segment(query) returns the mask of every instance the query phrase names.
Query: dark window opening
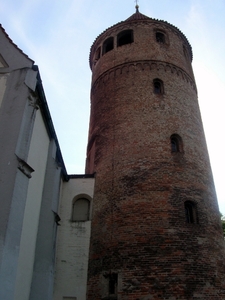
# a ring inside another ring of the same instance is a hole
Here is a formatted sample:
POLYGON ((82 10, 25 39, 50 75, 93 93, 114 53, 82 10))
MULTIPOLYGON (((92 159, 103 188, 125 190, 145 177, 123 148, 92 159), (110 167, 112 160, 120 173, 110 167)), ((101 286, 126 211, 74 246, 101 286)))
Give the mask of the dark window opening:
POLYGON ((163 82, 159 79, 155 79, 153 80, 154 92, 156 94, 163 94, 164 92, 163 86, 163 82))
POLYGON ((112 50, 113 50, 114 46, 114 41, 113 37, 109 37, 108 39, 104 41, 103 46, 103 53, 102 53, 103 55, 108 52, 112 50))
POLYGON ((114 295, 117 294, 117 288, 118 274, 113 273, 109 275, 109 293, 110 295, 114 295))
POLYGON ((126 30, 121 32, 120 32, 117 37, 117 45, 118 47, 123 45, 132 43, 133 41, 133 30, 126 30))
POLYGON ((156 40, 158 43, 162 43, 165 44, 165 35, 161 32, 156 32, 156 40))
POLYGON ((171 136, 171 151, 174 152, 180 152, 179 149, 179 142, 177 137, 175 136, 171 136))
POLYGON ((172 138, 174 139, 171 139, 171 147, 172 149, 171 148, 172 152, 179 152, 179 145, 176 139, 172 138))
POLYGON ((186 201, 184 204, 185 208, 185 212, 186 222, 189 223, 197 223, 197 215, 196 204, 190 201, 186 201))
POLYGON ((171 152, 183 152, 183 145, 181 137, 177 134, 173 134, 173 136, 172 134, 170 138, 171 146, 171 152))

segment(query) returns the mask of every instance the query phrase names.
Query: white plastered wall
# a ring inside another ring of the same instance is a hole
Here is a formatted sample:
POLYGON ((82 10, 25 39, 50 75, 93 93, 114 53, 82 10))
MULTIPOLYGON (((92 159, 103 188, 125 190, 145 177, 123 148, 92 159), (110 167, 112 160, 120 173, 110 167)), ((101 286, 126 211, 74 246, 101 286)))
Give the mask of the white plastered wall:
POLYGON ((28 157, 28 163, 34 170, 32 177, 29 181, 29 183, 26 204, 21 239, 19 259, 15 293, 14 298, 16 300, 29 300, 30 287, 32 278, 35 249, 39 218, 45 174, 48 153, 48 149, 50 141, 46 129, 40 110, 37 110, 36 117, 28 157))
POLYGON ((6 87, 7 79, 9 75, 10 74, 3 74, 1 75, 0 76, 0 107, 1 109, 1 104, 3 100, 4 95, 6 87))
POLYGON ((79 222, 71 222, 71 218, 73 199, 80 195, 83 197, 88 196, 89 200, 93 198, 94 182, 94 178, 74 178, 62 183, 61 195, 59 213, 61 220, 58 228, 57 241, 56 262, 56 266, 54 290, 54 300, 70 299, 85 300, 86 298, 87 273, 88 265, 89 245, 90 241, 91 221, 79 222))

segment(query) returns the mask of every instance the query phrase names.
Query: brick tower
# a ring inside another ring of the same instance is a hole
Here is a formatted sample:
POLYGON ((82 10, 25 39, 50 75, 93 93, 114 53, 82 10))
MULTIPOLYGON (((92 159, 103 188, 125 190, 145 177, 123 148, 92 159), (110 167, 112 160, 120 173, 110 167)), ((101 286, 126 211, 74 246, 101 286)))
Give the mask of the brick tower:
POLYGON ((126 20, 109 28, 99 35, 92 46, 90 56, 90 65, 93 73, 91 92, 91 110, 86 170, 87 173, 96 172, 96 180, 92 210, 92 230, 90 248, 87 300, 113 299, 123 300, 178 299, 225 299, 223 276, 224 244, 217 201, 197 98, 197 91, 191 64, 192 60, 192 51, 189 42, 179 29, 166 22, 152 19, 140 13, 137 6, 134 14, 126 20))

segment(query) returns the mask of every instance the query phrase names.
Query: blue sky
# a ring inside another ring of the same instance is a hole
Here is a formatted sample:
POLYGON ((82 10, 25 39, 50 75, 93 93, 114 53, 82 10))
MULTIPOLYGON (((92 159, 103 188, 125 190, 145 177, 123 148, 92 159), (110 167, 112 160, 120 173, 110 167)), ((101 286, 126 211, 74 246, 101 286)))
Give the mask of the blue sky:
MULTIPOLYGON (((108 27, 127 18, 135 12, 135 1, 131 0, 94 0, 22 0, 18 1, 12 0, 2 0, 0 7, 0 22, 13 41, 39 66, 46 96, 68 173, 80 174, 84 172, 86 148, 89 120, 91 72, 89 66, 89 53, 91 45, 97 36, 108 27)), ((165 20, 179 28, 187 37, 193 48, 193 67, 198 89, 199 102, 206 136, 215 183, 221 212, 225 214, 225 192, 224 188, 225 152, 224 130, 225 126, 225 38, 225 0, 161 0, 155 1, 139 0, 140 12, 153 18, 165 20)))

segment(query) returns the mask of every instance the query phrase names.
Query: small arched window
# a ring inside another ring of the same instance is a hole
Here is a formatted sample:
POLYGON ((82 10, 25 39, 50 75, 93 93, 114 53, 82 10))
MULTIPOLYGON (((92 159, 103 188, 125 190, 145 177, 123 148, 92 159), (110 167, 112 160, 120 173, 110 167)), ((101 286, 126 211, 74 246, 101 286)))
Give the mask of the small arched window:
POLYGON ((195 203, 191 201, 186 201, 184 204, 185 210, 185 214, 186 222, 189 223, 197 223, 197 208, 195 203))
POLYGON ((183 145, 181 137, 177 134, 173 134, 173 136, 172 134, 170 138, 171 146, 171 152, 183 152, 183 145))
POLYGON ((153 82, 154 93, 157 94, 163 94, 164 92, 164 88, 163 81, 159 79, 154 79, 153 82))
POLYGON ((166 42, 165 38, 165 34, 161 32, 158 32, 157 30, 156 35, 156 41, 159 43, 165 44, 165 40, 166 42))
POLYGON ((88 199, 84 198, 79 198, 73 203, 72 214, 72 221, 85 221, 89 220, 90 205, 90 201, 88 199))
POLYGON ((103 46, 103 53, 102 53, 103 55, 108 52, 112 50, 113 50, 114 46, 114 38, 112 37, 110 37, 104 41, 103 46))
POLYGON ((117 37, 117 45, 118 47, 123 45, 132 43, 133 41, 133 30, 126 30, 121 32, 120 32, 117 37))
POLYGON ((179 145, 177 141, 177 139, 173 138, 171 140, 171 148, 172 152, 179 152, 179 145))

